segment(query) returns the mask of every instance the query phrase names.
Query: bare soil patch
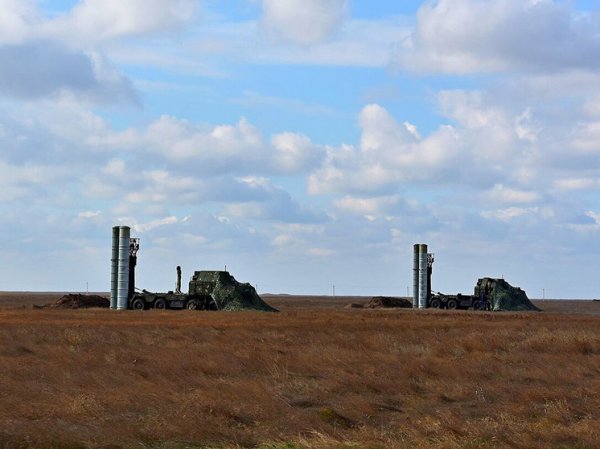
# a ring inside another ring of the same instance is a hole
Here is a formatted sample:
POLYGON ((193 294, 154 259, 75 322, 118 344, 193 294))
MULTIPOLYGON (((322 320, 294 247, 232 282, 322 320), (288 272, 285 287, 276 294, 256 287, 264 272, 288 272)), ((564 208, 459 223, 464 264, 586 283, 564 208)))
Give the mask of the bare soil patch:
POLYGON ((533 303, 544 312, 555 313, 582 314, 600 315, 600 301, 584 300, 532 300, 533 303))

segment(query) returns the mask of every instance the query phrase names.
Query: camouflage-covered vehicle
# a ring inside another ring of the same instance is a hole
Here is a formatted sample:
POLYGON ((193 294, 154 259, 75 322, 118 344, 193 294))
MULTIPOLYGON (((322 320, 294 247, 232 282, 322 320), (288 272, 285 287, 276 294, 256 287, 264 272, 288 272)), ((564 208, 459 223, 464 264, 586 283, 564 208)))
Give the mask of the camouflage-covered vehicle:
MULTIPOLYGON (((165 293, 153 293, 146 291, 133 294, 130 299, 130 308, 135 310, 158 309, 218 310, 226 310, 230 311, 247 310, 277 311, 262 300, 253 287, 247 283, 239 283, 228 271, 195 271, 190 280, 188 294, 183 294, 178 291, 165 293)), ((178 289, 180 283, 178 278, 178 289)))
POLYGON ((211 308, 230 311, 245 310, 277 311, 264 302, 257 293, 254 287, 248 283, 239 283, 228 271, 195 271, 189 283, 189 295, 196 297, 206 298, 211 308))
POLYGON ((478 298, 483 298, 490 306, 490 310, 499 311, 540 311, 528 298, 525 292, 521 288, 511 286, 508 282, 503 279, 491 278, 480 278, 477 283, 474 290, 474 296, 478 298))
POLYGON ((462 309, 485 310, 499 311, 503 310, 508 311, 538 311, 539 309, 531 303, 526 294, 521 288, 511 286, 505 279, 487 278, 480 278, 475 286, 473 295, 449 295, 438 293, 432 294, 428 302, 428 307, 432 308, 453 309, 462 309))

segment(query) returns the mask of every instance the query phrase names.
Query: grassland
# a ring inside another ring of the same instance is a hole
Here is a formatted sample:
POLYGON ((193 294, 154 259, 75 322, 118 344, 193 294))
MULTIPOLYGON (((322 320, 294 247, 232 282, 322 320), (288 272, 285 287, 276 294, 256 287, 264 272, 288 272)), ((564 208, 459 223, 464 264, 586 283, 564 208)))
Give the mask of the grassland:
POLYGON ((583 449, 600 447, 600 316, 560 313, 493 313, 342 309, 343 299, 328 303, 290 298, 270 298, 283 313, 115 312, 104 310, 39 310, 17 307, 19 300, 0 310, 0 447, 7 448, 232 448, 258 447, 264 449, 339 448, 535 448, 583 449))

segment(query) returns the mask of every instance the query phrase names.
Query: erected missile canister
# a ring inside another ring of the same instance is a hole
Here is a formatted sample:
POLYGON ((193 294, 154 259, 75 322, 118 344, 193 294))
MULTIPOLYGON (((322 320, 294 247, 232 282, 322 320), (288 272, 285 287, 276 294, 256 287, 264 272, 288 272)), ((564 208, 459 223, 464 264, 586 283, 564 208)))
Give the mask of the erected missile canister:
POLYGON ((431 295, 432 291, 431 286, 432 268, 434 260, 434 254, 429 253, 428 255, 427 253, 427 297, 426 299, 428 303, 431 298, 431 295))
POLYGON ((418 267, 419 287, 418 296, 418 305, 419 309, 423 309, 427 307, 427 297, 428 287, 427 283, 428 263, 427 244, 419 244, 419 252, 418 256, 419 260, 418 267))
POLYGON ((129 260, 130 262, 130 228, 126 226, 119 226, 118 259, 117 288, 117 309, 122 310, 128 308, 129 282, 130 274, 129 260))
POLYGON ((412 305, 413 303, 413 308, 418 308, 419 304, 419 248, 420 244, 414 244, 413 249, 413 300, 412 305))
POLYGON ((117 301, 118 269, 119 247, 119 227, 115 225, 112 229, 112 244, 111 267, 111 279, 110 302, 110 309, 117 309, 117 301))

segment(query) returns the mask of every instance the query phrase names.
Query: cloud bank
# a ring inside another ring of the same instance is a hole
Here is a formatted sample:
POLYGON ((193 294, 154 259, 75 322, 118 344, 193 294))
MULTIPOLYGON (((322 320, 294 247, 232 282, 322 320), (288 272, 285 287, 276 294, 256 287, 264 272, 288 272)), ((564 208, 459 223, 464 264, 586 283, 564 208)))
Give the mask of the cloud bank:
MULTIPOLYGON (((107 230, 116 223, 130 224, 144 239, 144 256, 154 275, 143 279, 151 289, 170 281, 161 265, 209 263, 215 269, 234 262, 250 277, 279 289, 328 291, 334 278, 370 294, 369 283, 405 291, 397 273, 411 273, 402 257, 415 241, 426 241, 441 254, 438 282, 457 288, 472 287, 473 273, 512 276, 517 284, 553 282, 565 289, 566 282, 540 274, 550 261, 565 273, 598 248, 600 172, 600 84, 598 14, 559 1, 443 0, 423 3, 414 16, 384 13, 361 17, 345 0, 248 2, 234 14, 216 2, 176 1, 79 1, 74 7, 50 10, 46 2, 0 0, 0 231, 5 266, 21 263, 42 273, 49 265, 56 268, 41 285, 49 289, 76 265, 85 273, 101 273, 106 268, 107 230)), ((20 276, 8 269, 5 281, 20 276)), ((92 274, 103 287, 103 275, 92 274)))
POLYGON ((597 31, 600 26, 599 16, 590 14, 575 15, 567 4, 550 1, 494 0, 489 1, 475 0, 440 0, 421 6, 417 14, 417 27, 412 37, 405 44, 410 50, 402 55, 401 64, 408 69, 458 74, 485 72, 508 72, 516 70, 524 70, 536 72, 570 70, 574 69, 595 70, 599 69, 600 41, 597 31))

